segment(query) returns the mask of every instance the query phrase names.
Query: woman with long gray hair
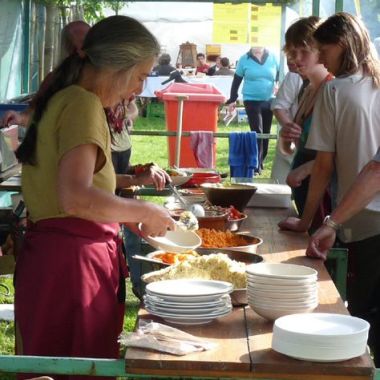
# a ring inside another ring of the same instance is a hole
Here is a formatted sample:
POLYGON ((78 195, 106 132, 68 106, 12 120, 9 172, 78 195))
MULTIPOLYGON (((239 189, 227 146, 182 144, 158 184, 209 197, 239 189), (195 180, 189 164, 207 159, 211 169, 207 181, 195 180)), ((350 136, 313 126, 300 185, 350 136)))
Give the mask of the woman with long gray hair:
MULTIPOLYGON (((127 175, 115 175, 111 157, 111 140, 104 109, 141 92, 145 80, 159 52, 159 44, 153 35, 138 21, 124 16, 112 16, 101 21, 91 28, 80 51, 66 58, 54 72, 51 83, 42 96, 38 98, 26 137, 16 153, 23 165, 22 176, 23 195, 28 209, 30 221, 22 251, 17 259, 15 283, 15 307, 18 354, 30 355, 118 358, 117 338, 122 328, 124 309, 126 267, 119 249, 119 223, 141 223, 141 228, 146 235, 161 236, 174 227, 174 222, 164 208, 147 202, 114 196, 115 188, 129 186, 130 180, 127 175)), ((163 173, 157 180, 163 186, 168 179, 163 173)))

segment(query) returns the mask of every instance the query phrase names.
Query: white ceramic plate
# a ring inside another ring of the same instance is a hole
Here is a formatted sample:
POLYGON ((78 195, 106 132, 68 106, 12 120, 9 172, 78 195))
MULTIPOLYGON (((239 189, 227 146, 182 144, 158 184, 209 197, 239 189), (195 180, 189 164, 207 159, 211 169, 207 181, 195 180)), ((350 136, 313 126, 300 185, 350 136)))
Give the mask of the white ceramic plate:
POLYGON ((229 293, 233 290, 232 284, 228 282, 208 280, 198 280, 185 279, 181 280, 169 280, 154 282, 147 285, 146 290, 149 294, 173 297, 181 297, 185 298, 192 297, 215 296, 222 295, 229 293))
MULTIPOLYGON (((167 301, 163 298, 146 294, 144 296, 144 300, 148 300, 152 304, 163 307, 172 308, 179 308, 183 309, 194 308, 210 308, 227 306, 231 306, 231 299, 229 295, 225 295, 218 298, 214 300, 208 300, 199 302, 181 302, 167 301)), ((187 297, 186 300, 187 301, 187 297)))
POLYGON ((282 279, 303 279, 316 278, 318 273, 312 268, 300 265, 279 263, 259 263, 252 265, 248 266, 246 270, 247 274, 257 275, 267 277, 282 279))
POLYGON ((206 309, 180 309, 160 307, 152 304, 148 302, 145 302, 145 307, 155 312, 162 313, 169 315, 176 316, 201 316, 208 317, 220 314, 226 312, 232 308, 227 306, 218 308, 206 309))
MULTIPOLYGON (((166 235, 162 237, 158 237, 144 236, 144 239, 152 246, 157 249, 164 250, 167 252, 181 253, 198 248, 202 242, 199 236, 195 232, 191 231, 185 231, 178 229, 175 231, 167 231, 166 235)), ((141 228, 141 224, 139 227, 141 228)))
POLYGON ((190 319, 195 321, 198 320, 212 319, 227 315, 232 311, 232 306, 231 308, 227 308, 222 311, 206 314, 208 315, 200 314, 187 315, 177 314, 179 315, 172 314, 165 312, 159 312, 155 310, 153 310, 148 307, 146 307, 146 309, 150 314, 158 316, 164 318, 169 318, 177 320, 188 320, 190 319))
POLYGON ((298 314, 288 318, 280 318, 273 328, 282 334, 298 341, 303 341, 312 339, 314 342, 319 341, 320 344, 324 343, 328 343, 345 340, 360 339, 367 336, 369 327, 369 323, 365 320, 347 315, 323 313, 316 313, 309 315, 298 314))
POLYGON ((345 347, 332 347, 330 346, 322 347, 315 345, 307 345, 296 343, 291 343, 278 338, 273 335, 272 342, 272 349, 278 352, 296 359, 318 362, 336 362, 348 360, 363 355, 366 351, 367 341, 365 340, 357 344, 346 344, 345 347))

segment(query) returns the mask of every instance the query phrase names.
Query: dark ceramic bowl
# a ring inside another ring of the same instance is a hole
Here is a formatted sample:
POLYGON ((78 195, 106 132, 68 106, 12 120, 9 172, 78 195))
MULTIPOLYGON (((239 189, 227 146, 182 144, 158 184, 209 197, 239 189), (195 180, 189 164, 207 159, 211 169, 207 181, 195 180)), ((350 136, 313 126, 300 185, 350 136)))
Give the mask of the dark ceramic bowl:
POLYGON ((233 206, 237 209, 242 212, 247 205, 251 198, 253 196, 257 189, 255 186, 235 184, 228 185, 207 183, 201 185, 201 187, 204 191, 208 200, 211 204, 220 206, 225 207, 233 206))

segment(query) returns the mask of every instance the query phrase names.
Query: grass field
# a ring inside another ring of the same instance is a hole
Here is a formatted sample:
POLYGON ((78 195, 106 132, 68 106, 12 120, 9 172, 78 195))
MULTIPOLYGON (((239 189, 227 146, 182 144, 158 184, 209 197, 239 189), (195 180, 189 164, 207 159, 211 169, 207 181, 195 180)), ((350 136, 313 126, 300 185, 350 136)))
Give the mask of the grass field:
MULTIPOLYGON (((167 138, 154 136, 143 136, 133 135, 132 140, 133 148, 131 160, 132 164, 151 162, 153 161, 165 168, 168 167, 167 138)), ((14 354, 14 326, 13 322, 0 321, 0 355, 14 354)), ((132 331, 134 327, 136 315, 139 305, 139 300, 134 297, 130 289, 130 284, 128 280, 128 292, 124 325, 124 331, 132 331)), ((217 142, 217 155, 216 168, 221 172, 229 172, 228 159, 228 138, 219 138, 217 142)), ((150 117, 148 118, 139 118, 135 124, 135 130, 147 130, 164 131, 166 128, 164 119, 160 117, 150 117)), ((0 303, 13 303, 13 291, 12 278, 2 276, 0 279, 0 284, 5 284, 10 290, 10 295, 4 295, 2 286, 0 289, 0 303)), ((270 145, 264 171, 262 173, 261 178, 269 178, 270 176, 275 149, 275 141, 270 139, 270 145)), ((242 131, 249 131, 249 126, 246 124, 231 124, 227 127, 222 124, 218 125, 218 132, 242 131)), ((14 380, 15 376, 11 374, 8 375, 0 374, 0 380, 14 380)))

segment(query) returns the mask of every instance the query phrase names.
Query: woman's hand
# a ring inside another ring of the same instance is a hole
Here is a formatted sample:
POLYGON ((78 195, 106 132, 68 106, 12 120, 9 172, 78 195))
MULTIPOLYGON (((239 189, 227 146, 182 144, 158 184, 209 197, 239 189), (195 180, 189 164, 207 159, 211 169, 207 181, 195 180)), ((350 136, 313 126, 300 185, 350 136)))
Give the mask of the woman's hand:
POLYGON ((305 226, 303 220, 295 217, 289 217, 284 220, 278 223, 279 228, 282 230, 287 230, 297 232, 306 232, 309 226, 305 226))
POLYGON ((299 139, 302 133, 302 128, 297 124, 293 122, 289 122, 285 124, 281 128, 280 132, 280 136, 285 140, 283 141, 292 142, 297 142, 299 139))
POLYGON ((293 188, 295 188, 301 186, 303 180, 309 176, 309 173, 305 170, 304 170, 303 166, 301 166, 297 168, 290 171, 286 179, 286 181, 287 185, 293 188))
POLYGON ((136 185, 148 185, 153 184, 157 190, 164 190, 166 182, 171 182, 170 176, 166 173, 167 172, 155 164, 152 164, 143 172, 136 175, 136 185))
POLYGON ((236 108, 236 102, 232 102, 228 104, 228 109, 227 107, 228 114, 232 114, 236 108))
POLYGON ((329 249, 333 246, 336 238, 336 231, 332 228, 323 224, 312 236, 309 241, 309 243, 306 251, 306 255, 310 257, 320 258, 318 259, 326 260, 329 249))
POLYGON ((11 110, 6 112, 4 116, 2 121, 2 125, 4 128, 13 125, 20 125, 24 126, 26 125, 28 121, 22 113, 15 111, 11 110))
POLYGON ((146 207, 145 213, 146 217, 142 221, 141 231, 143 235, 155 237, 156 236, 165 236, 167 230, 175 230, 176 227, 175 222, 170 216, 169 212, 164 207, 151 203, 145 203, 143 207, 146 207))

